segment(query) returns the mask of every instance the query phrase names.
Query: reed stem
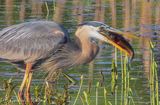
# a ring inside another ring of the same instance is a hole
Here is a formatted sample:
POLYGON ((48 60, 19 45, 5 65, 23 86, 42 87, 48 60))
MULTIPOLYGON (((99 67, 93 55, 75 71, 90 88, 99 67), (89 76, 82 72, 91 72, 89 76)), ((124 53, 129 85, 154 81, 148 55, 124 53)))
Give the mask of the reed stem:
POLYGON ((73 104, 74 105, 76 105, 76 103, 80 94, 83 83, 83 75, 81 75, 80 87, 78 91, 77 95, 73 104))

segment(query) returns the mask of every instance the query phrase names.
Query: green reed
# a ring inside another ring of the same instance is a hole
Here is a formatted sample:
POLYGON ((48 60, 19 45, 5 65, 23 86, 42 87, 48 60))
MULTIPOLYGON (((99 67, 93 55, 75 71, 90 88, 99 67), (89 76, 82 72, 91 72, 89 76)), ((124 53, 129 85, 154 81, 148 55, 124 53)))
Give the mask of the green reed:
POLYGON ((3 105, 3 104, 6 105, 12 105, 13 103, 13 98, 12 100, 13 93, 16 97, 18 101, 17 93, 16 95, 15 89, 17 85, 13 83, 13 81, 11 77, 9 80, 4 80, 3 87, 5 94, 3 98, 1 99, 0 100, 0 104, 3 105))
POLYGON ((104 92, 103 90, 104 96, 104 101, 105 105, 107 105, 107 96, 106 98, 107 94, 107 91, 105 87, 104 88, 104 92))
POLYGON ((98 92, 99 86, 99 82, 97 82, 96 87, 96 105, 98 105, 98 92))
MULTIPOLYGON (((121 71, 121 100, 120 98, 121 103, 119 104, 124 105, 135 105, 133 98, 132 89, 130 87, 130 72, 129 74, 130 69, 130 65, 128 59, 127 54, 122 54, 124 53, 120 52, 121 58, 120 64, 122 65, 120 65, 121 69, 120 67, 121 71)), ((114 95, 115 99, 114 100, 114 105, 118 105, 119 101, 118 100, 118 86, 117 84, 118 78, 117 64, 118 60, 117 62, 118 55, 117 57, 118 53, 116 48, 115 47, 114 59, 112 60, 112 64, 111 79, 111 91, 114 95)), ((113 104, 112 103, 108 101, 107 105, 109 104, 113 104)))
POLYGON ((115 61, 116 60, 112 60, 112 64, 111 77, 111 91, 113 95, 114 93, 115 101, 115 105, 117 105, 117 94, 118 88, 117 84, 118 76, 117 67, 115 61))
POLYGON ((49 9, 48 4, 49 3, 45 2, 46 12, 47 10, 46 19, 48 19, 49 15, 49 9))
MULTIPOLYGON (((127 78, 127 72, 128 74, 127 67, 127 57, 126 55, 124 59, 123 54, 124 53, 120 52, 121 54, 120 53, 121 57, 121 62, 120 60, 121 64, 121 75, 122 73, 121 78, 121 105, 126 105, 127 101, 127 81, 128 83, 127 78)), ((115 100, 114 104, 117 105, 118 105, 118 96, 117 98, 118 94, 118 87, 117 83, 118 79, 117 62, 118 54, 117 48, 115 48, 114 58, 112 62, 112 71, 111 76, 112 80, 111 81, 111 85, 112 93, 114 93, 115 98, 114 102, 115 100)))
POLYGON ((127 54, 126 53, 124 57, 124 53, 123 55, 121 51, 121 105, 135 105, 134 101, 132 95, 133 97, 132 90, 130 87, 130 64, 128 60, 127 54))
POLYGON ((118 94, 118 84, 117 86, 118 77, 117 64, 117 60, 118 56, 117 58, 118 52, 117 54, 117 49, 115 46, 114 51, 114 57, 112 61, 112 65, 111 69, 112 67, 111 74, 111 91, 114 95, 115 99, 115 105, 117 105, 118 101, 117 102, 118 96, 117 98, 118 94))
POLYGON ((159 86, 158 81, 158 70, 157 61, 156 63, 154 56, 155 58, 154 50, 155 46, 150 40, 150 45, 151 59, 150 76, 149 74, 150 91, 150 99, 151 105, 159 105, 159 93, 158 84, 159 86))
POLYGON ((85 101, 86 105, 90 105, 91 101, 90 99, 90 95, 85 91, 83 91, 84 99, 84 103, 85 101))
POLYGON ((82 74, 81 76, 80 87, 78 91, 77 95, 73 104, 74 105, 76 105, 76 103, 78 99, 78 98, 80 95, 81 90, 83 83, 83 78, 84 78, 82 74))
POLYGON ((127 79, 129 79, 128 76, 127 62, 127 57, 126 54, 123 62, 124 63, 123 67, 123 71, 122 71, 124 78, 123 76, 124 80, 124 85, 123 83, 124 89, 123 87, 124 91, 124 105, 127 105, 128 103, 128 83, 127 79))

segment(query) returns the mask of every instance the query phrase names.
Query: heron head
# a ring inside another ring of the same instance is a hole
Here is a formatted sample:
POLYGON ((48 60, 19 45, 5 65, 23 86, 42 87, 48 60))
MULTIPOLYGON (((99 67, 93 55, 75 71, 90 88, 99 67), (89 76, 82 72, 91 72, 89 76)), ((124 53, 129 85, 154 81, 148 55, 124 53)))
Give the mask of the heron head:
POLYGON ((132 59, 134 56, 134 51, 132 47, 127 40, 123 37, 126 34, 121 31, 111 27, 101 22, 93 21, 88 21, 90 22, 85 22, 79 25, 81 29, 79 30, 87 30, 83 32, 87 33, 85 32, 87 32, 88 36, 91 37, 107 42, 114 46, 120 50, 124 52, 129 56, 131 56, 132 59))

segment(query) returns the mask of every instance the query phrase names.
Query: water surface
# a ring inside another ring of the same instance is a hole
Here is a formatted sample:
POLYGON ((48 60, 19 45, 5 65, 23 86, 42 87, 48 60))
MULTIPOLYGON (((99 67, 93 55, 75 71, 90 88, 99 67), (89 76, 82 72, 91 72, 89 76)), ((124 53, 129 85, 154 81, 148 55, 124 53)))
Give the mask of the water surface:
MULTIPOLYGON (((149 84, 151 65, 151 58, 150 41, 152 41, 155 46, 154 50, 155 58, 159 66, 160 59, 159 54, 160 44, 159 46, 160 24, 160 2, 155 0, 150 1, 150 0, 110 0, 50 0, 0 0, 0 27, 1 29, 11 25, 29 21, 42 20, 40 19, 55 21, 62 24, 69 32, 72 38, 76 29, 76 25, 84 21, 90 21, 94 20, 104 22, 109 25, 120 30, 133 33, 139 38, 137 39, 128 38, 133 47, 135 51, 135 56, 131 64, 129 72, 129 82, 128 87, 132 90, 132 94, 129 96, 133 98, 135 105, 150 105, 150 89, 149 84)), ((71 68, 70 70, 65 70, 66 75, 67 74, 76 80, 76 85, 72 86, 69 90, 69 92, 71 99, 69 99, 69 105, 72 105, 74 101, 79 88, 79 84, 81 75, 85 76, 84 77, 84 83, 83 83, 81 96, 83 96, 83 91, 87 90, 90 85, 91 87, 91 103, 94 105, 96 95, 95 91, 97 82, 100 82, 102 86, 100 87, 98 97, 98 105, 104 105, 104 101, 103 88, 105 85, 107 92, 107 100, 113 104, 121 105, 120 104, 122 98, 121 94, 122 78, 121 60, 121 56, 119 50, 118 53, 117 63, 118 77, 116 88, 117 89, 116 96, 111 90, 112 85, 111 81, 112 59, 114 59, 114 54, 115 48, 109 45, 99 42, 101 49, 95 60, 88 65, 83 65, 76 67, 71 68), (117 102, 114 100, 117 99, 117 102)), ((13 66, 9 64, 4 63, 0 63, 0 84, 4 84, 4 80, 12 79, 14 84, 17 84, 15 90, 17 91, 19 87, 23 77, 23 72, 18 70, 13 66)), ((32 87, 32 91, 34 91, 35 87, 43 86, 44 83, 45 73, 36 71, 33 78, 32 87)), ((64 90, 64 85, 68 83, 65 77, 62 74, 61 77, 58 81, 58 85, 56 87, 58 88, 58 92, 62 93, 64 90)), ((0 86, 1 99, 5 93, 3 85, 0 86)), ((80 97, 76 105, 82 105, 80 97)), ((17 99, 13 93, 12 100, 17 99)), ((134 103, 130 101, 130 105, 134 103)))

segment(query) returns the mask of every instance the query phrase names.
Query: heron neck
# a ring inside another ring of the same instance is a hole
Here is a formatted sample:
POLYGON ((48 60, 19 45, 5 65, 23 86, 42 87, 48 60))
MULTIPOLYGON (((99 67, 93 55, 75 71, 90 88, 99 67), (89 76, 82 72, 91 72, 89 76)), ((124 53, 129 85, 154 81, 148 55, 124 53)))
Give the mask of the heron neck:
POLYGON ((65 68, 69 68, 69 67, 78 65, 88 63, 96 57, 94 56, 96 56, 99 49, 97 45, 96 47, 96 44, 91 43, 89 39, 87 38, 76 37, 75 40, 77 41, 73 42, 69 42, 63 46, 63 47, 59 49, 61 50, 57 50, 57 53, 55 53, 44 62, 41 67, 44 68, 48 68, 45 70, 49 71, 53 71, 65 68))
MULTIPOLYGON (((85 37, 77 37, 76 43, 77 43, 80 49, 79 51, 79 55, 78 53, 76 58, 78 58, 77 61, 77 62, 81 64, 88 63, 92 60, 94 59, 97 54, 99 50, 99 47, 95 44, 91 42, 89 38, 85 37)), ((88 35, 84 35, 82 36, 86 36, 88 35)))

